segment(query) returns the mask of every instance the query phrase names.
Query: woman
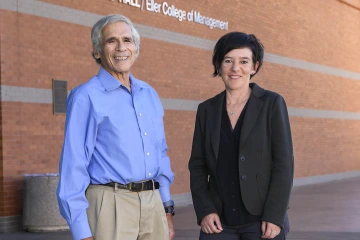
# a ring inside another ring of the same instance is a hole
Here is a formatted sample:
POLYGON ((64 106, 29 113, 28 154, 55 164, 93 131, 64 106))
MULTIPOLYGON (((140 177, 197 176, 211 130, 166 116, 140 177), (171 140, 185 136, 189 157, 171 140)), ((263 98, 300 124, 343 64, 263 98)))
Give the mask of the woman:
POLYGON ((189 163, 191 192, 198 222, 201 227, 200 240, 217 239, 225 240, 230 239, 285 239, 289 228, 288 223, 287 212, 293 177, 293 153, 292 140, 287 108, 284 100, 279 94, 263 89, 255 83, 249 83, 250 79, 259 71, 263 63, 264 49, 260 41, 253 35, 240 32, 232 32, 221 37, 215 46, 213 56, 214 76, 221 76, 226 90, 200 104, 197 112, 191 157, 189 163))

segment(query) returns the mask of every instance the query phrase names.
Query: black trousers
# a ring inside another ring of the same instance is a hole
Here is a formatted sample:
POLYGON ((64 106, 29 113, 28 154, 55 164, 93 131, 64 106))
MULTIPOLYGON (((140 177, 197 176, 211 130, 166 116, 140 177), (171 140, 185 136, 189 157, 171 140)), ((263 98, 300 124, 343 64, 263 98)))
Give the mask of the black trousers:
MULTIPOLYGON (((259 222, 255 222, 243 225, 235 226, 228 226, 222 225, 223 229, 222 233, 216 234, 206 234, 200 230, 200 235, 199 240, 264 240, 260 237, 262 236, 261 226, 262 222, 258 221, 259 222)), ((286 236, 290 229, 288 215, 286 214, 285 218, 284 227, 281 231, 278 236, 272 239, 274 240, 286 240, 286 236)))

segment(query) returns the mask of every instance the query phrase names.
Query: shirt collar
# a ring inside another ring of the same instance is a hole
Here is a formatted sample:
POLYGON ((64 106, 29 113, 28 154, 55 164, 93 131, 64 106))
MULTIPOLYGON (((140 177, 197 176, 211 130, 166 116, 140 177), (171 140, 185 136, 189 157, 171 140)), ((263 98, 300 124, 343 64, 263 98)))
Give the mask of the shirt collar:
MULTIPOLYGON (((116 89, 123 85, 120 81, 115 78, 107 71, 104 68, 100 67, 100 69, 98 73, 98 77, 100 81, 106 90, 107 91, 111 91, 116 89)), ((141 81, 136 78, 131 74, 130 75, 130 82, 132 89, 137 88, 148 88, 149 86, 145 83, 141 81)))

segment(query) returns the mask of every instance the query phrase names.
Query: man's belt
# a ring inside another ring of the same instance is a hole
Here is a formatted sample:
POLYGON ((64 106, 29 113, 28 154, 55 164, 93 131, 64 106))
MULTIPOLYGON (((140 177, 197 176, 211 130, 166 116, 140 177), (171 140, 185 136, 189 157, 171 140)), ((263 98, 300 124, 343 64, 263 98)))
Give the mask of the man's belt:
POLYGON ((105 184, 103 184, 103 185, 112 187, 116 189, 117 188, 122 189, 126 189, 130 191, 137 192, 150 190, 159 189, 159 183, 152 180, 148 180, 150 181, 140 182, 132 182, 127 184, 123 184, 112 182, 105 184))

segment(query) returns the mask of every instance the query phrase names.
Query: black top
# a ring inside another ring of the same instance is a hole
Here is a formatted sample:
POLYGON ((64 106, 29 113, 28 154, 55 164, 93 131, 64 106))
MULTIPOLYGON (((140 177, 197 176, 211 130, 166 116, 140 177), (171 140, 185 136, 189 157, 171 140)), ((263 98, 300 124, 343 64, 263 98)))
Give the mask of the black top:
MULTIPOLYGON (((238 119, 234 129, 232 129, 230 120, 226 110, 226 100, 224 100, 221 123, 221 127, 219 151, 217 165, 217 174, 222 194, 223 212, 220 218, 222 223, 229 226, 241 225, 261 220, 261 216, 252 215, 246 210, 241 196, 239 178, 239 167, 237 159, 239 158, 239 147, 241 130, 248 103, 245 105, 243 110, 238 119)), ((255 188, 254 191, 258 191, 255 188)))

